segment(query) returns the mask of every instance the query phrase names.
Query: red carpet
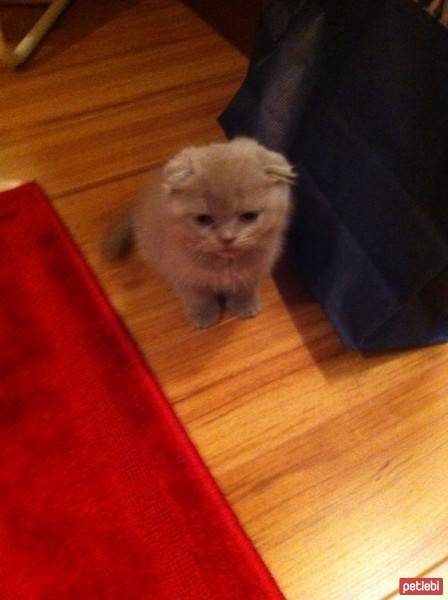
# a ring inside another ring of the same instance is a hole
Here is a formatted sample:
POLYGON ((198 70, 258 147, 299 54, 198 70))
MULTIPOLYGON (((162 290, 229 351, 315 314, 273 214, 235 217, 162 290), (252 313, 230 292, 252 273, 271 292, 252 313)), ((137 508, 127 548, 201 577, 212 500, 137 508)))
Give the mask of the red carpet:
POLYGON ((55 213, 37 186, 31 184, 0 194, 0 600, 263 600, 283 597, 237 522, 136 349, 55 213))

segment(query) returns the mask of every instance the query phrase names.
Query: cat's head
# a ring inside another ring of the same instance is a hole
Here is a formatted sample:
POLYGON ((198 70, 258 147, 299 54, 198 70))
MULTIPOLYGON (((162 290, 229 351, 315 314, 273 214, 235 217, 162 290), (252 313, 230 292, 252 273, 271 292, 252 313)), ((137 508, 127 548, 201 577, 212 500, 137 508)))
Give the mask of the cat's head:
POLYGON ((192 147, 185 149, 168 162, 162 173, 165 196, 165 208, 177 233, 189 247, 202 252, 227 257, 236 257, 258 246, 283 230, 288 220, 290 197, 290 187, 294 178, 292 167, 282 155, 266 149, 254 140, 246 138, 238 138, 230 142, 216 143, 201 147, 192 147))

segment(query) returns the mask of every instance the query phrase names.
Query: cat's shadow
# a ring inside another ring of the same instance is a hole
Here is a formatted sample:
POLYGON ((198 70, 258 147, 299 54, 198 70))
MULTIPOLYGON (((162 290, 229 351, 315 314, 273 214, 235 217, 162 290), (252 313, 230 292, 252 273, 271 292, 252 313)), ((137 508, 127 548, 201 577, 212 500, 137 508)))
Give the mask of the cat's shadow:
POLYGON ((393 350, 370 352, 369 353, 348 349, 344 346, 332 324, 319 303, 308 290, 299 269, 295 265, 295 258, 287 253, 276 269, 274 279, 285 306, 297 330, 300 341, 312 357, 315 364, 329 382, 335 382, 343 380, 352 380, 380 365, 396 361, 398 356, 416 352, 416 349, 400 350, 399 353, 393 350))
POLYGON ((274 274, 274 280, 284 304, 297 331, 299 338, 298 342, 303 345, 310 354, 315 364, 328 380, 332 379, 336 376, 334 366, 335 361, 346 360, 347 350, 343 345, 321 306, 308 290, 301 274, 294 264, 294 257, 287 253, 276 268, 274 274))
POLYGON ((230 315, 224 308, 221 321, 215 325, 204 329, 196 328, 187 317, 180 300, 170 285, 153 269, 148 266, 139 251, 134 249, 130 257, 112 262, 101 252, 101 268, 105 281, 109 281, 109 293, 115 300, 114 305, 135 336, 144 354, 150 362, 165 364, 175 355, 179 358, 176 375, 179 384, 190 380, 203 371, 206 364, 217 354, 227 347, 226 341, 235 335, 235 331, 241 326, 239 319, 230 315), (139 300, 143 297, 148 298, 149 308, 145 307, 139 300), (139 327, 141 335, 136 335, 139 327), (144 318, 145 326, 141 325, 144 318))

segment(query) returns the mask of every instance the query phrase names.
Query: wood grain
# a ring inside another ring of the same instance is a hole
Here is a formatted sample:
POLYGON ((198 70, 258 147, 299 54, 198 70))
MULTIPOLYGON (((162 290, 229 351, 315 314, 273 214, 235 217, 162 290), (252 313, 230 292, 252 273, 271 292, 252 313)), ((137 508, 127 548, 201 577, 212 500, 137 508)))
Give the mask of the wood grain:
POLYGON ((196 331, 189 326, 171 289, 155 274, 150 272, 137 252, 122 263, 110 264, 101 256, 101 244, 108 224, 167 157, 186 144, 198 144, 222 136, 215 120, 239 85, 247 65, 244 57, 176 0, 139 0, 111 3, 99 1, 100 11, 90 19, 87 0, 76 0, 26 67, 16 73, 0 72, 0 180, 38 179, 55 201, 55 205, 140 347, 198 448, 289 600, 377 600, 396 597, 399 578, 416 576, 432 569, 447 575, 448 537, 448 350, 446 346, 366 357, 345 351, 319 306, 311 299, 286 264, 261 289, 265 309, 258 318, 245 322, 229 317, 212 330, 196 331))
MULTIPOLYGON (((423 577, 427 578, 436 577, 440 577, 444 579, 444 593, 443 598, 447 598, 447 592, 446 587, 448 579, 448 557, 443 558, 429 568, 415 576, 418 577, 423 577)), ((398 589, 396 592, 389 595, 380 600, 401 600, 404 596, 399 594, 398 589)), ((434 600, 435 595, 428 595, 424 594, 418 596, 419 600, 434 600)), ((440 598, 442 596, 436 596, 440 598)))

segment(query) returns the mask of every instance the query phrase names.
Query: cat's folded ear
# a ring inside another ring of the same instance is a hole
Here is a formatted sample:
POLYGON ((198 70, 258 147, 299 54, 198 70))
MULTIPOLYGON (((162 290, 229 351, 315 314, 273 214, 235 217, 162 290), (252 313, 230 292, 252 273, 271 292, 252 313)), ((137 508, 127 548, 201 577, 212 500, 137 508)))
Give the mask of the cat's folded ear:
POLYGON ((265 150, 263 162, 264 162, 264 170, 267 180, 272 183, 284 183, 291 185, 295 182, 296 174, 294 171, 293 167, 284 156, 276 152, 265 150))
POLYGON ((173 157, 163 168, 162 173, 163 185, 167 191, 179 191, 187 188, 192 181, 195 172, 193 163, 193 159, 196 149, 195 147, 190 147, 183 150, 173 157))

